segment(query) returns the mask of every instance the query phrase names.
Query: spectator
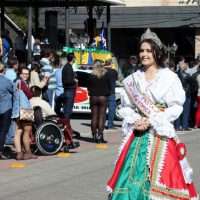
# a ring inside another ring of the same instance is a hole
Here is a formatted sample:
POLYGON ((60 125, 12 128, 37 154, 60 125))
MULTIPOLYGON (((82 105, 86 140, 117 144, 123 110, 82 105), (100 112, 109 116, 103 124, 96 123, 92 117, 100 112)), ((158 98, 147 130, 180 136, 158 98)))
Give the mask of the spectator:
POLYGON ((67 63, 64 67, 62 71, 62 82, 64 89, 64 115, 66 119, 70 119, 70 115, 71 117, 74 101, 75 93, 77 84, 77 80, 75 78, 75 74, 73 70, 72 65, 74 61, 74 57, 75 58, 73 53, 69 53, 67 56, 67 63))
MULTIPOLYGON (((73 53, 69 53, 67 56, 67 64, 63 67, 61 76, 62 80, 62 84, 64 89, 63 98, 63 110, 65 119, 70 131, 71 137, 73 133, 70 122, 70 118, 72 113, 74 102, 75 93, 76 91, 77 81, 75 78, 75 74, 73 70, 72 65, 74 61, 75 58, 73 53)), ((60 78, 58 77, 57 77, 58 79, 60 78)))
POLYGON ((90 77, 89 75, 88 87, 90 99, 90 104, 92 117, 91 124, 91 129, 94 141, 98 143, 107 143, 104 139, 103 131, 104 131, 106 115, 107 101, 111 91, 111 85, 110 78, 108 74, 106 69, 104 68, 103 64, 97 61, 94 65, 91 75, 90 77))
POLYGON ((67 58, 65 57, 68 57, 64 54, 65 55, 61 55, 60 60, 59 68, 57 68, 55 74, 56 79, 56 83, 55 100, 55 112, 60 116, 62 115, 61 110, 62 105, 63 107, 64 97, 64 90, 62 80, 62 72, 63 68, 67 63, 67 58))
POLYGON ((12 82, 4 76, 4 66, 1 62, 0 65, 0 159, 4 159, 8 158, 4 155, 4 145, 6 137, 6 135, 9 129, 11 122, 12 107, 13 103, 14 90, 12 82))
POLYGON ((16 38, 15 39, 15 44, 14 42, 15 50, 15 54, 20 64, 21 63, 25 63, 26 61, 26 55, 25 46, 24 37, 24 33, 21 31, 20 30, 16 38))
POLYGON ((54 99, 54 98, 56 86, 55 73, 55 71, 52 65, 52 64, 54 61, 54 54, 52 50, 50 49, 44 49, 44 51, 42 53, 42 60, 41 58, 40 63, 42 66, 41 71, 41 75, 44 77, 48 78, 48 83, 46 88, 44 88, 44 99, 48 101, 52 107, 54 99))
POLYGON ((39 63, 38 63, 34 61, 33 61, 31 65, 30 81, 30 86, 37 86, 41 88, 43 88, 47 85, 48 81, 48 77, 46 76, 45 75, 41 81, 40 78, 40 67, 39 63))
MULTIPOLYGON (((56 115, 56 114, 53 110, 48 103, 49 102, 44 101, 41 97, 42 90, 38 87, 37 86, 33 86, 32 88, 31 86, 31 90, 33 94, 33 96, 30 100, 30 102, 33 108, 34 107, 38 106, 42 109, 43 117, 43 118, 54 115, 56 115)), ((70 127, 68 125, 67 121, 65 119, 59 118, 58 123, 60 123, 64 124, 64 132, 65 142, 67 146, 68 150, 69 149, 75 148, 79 146, 79 143, 77 142, 73 142, 72 135, 70 132, 70 127)))
POLYGON ((191 89, 192 91, 191 85, 191 81, 192 83, 191 77, 186 71, 188 68, 188 64, 184 62, 179 62, 179 69, 177 73, 180 79, 182 84, 185 91, 186 97, 186 99, 183 106, 183 111, 181 115, 175 122, 175 126, 176 130, 183 130, 188 131, 190 130, 189 125, 190 110, 191 98, 191 89))
POLYGON ((3 49, 2 40, 0 36, 0 61, 1 61, 3 54, 3 49))
POLYGON ((110 90, 110 95, 108 97, 108 115, 107 128, 110 129, 114 127, 113 121, 114 121, 115 114, 116 104, 115 92, 116 82, 118 78, 118 74, 116 70, 112 68, 112 62, 113 61, 109 60, 105 62, 105 66, 104 66, 107 70, 108 75, 109 77, 111 89, 110 90))
POLYGON ((33 95, 33 96, 30 100, 30 101, 32 108, 36 107, 37 106, 41 107, 42 111, 43 117, 44 118, 48 116, 56 115, 56 114, 51 107, 50 104, 41 98, 42 92, 41 88, 35 85, 31 87, 31 91, 33 95))
POLYGON ((4 63, 7 63, 7 58, 8 60, 9 53, 12 48, 13 47, 11 38, 10 37, 10 32, 7 30, 5 30, 2 35, 3 52, 3 58, 2 58, 4 63))
POLYGON ((176 72, 178 72, 180 69, 180 65, 184 64, 186 61, 184 56, 179 56, 177 62, 176 68, 176 72))
POLYGON ((195 124, 194 128, 200 128, 200 70, 199 68, 195 74, 195 76, 197 83, 197 95, 196 99, 197 103, 195 117, 195 124))
POLYGON ((5 39, 6 37, 6 39, 9 43, 10 48, 12 49, 13 47, 13 43, 10 35, 10 31, 6 29, 4 33, 3 34, 5 39))
POLYGON ((194 62, 192 62, 191 66, 185 71, 192 76, 195 72, 196 73, 199 67, 200 63, 200 61, 196 59, 194 62))
POLYGON ((17 58, 15 57, 9 57, 7 65, 8 65, 8 66, 5 72, 5 76, 10 80, 13 82, 17 79, 17 76, 19 64, 17 58))
POLYGON ((196 59, 193 63, 192 67, 187 70, 186 72, 190 74, 191 76, 191 101, 190 106, 191 104, 190 111, 190 127, 194 127, 195 125, 195 115, 196 111, 197 107, 196 109, 198 98, 197 99, 198 91, 198 83, 197 76, 199 73, 199 64, 200 64, 198 60, 196 59))
MULTIPOLYGON (((13 56, 9 57, 7 64, 8 67, 7 68, 5 71, 5 77, 7 77, 12 82, 16 81, 18 75, 18 71, 19 65, 18 61, 16 57, 11 57, 13 56)), ((13 144, 13 140, 15 133, 16 127, 16 123, 14 119, 13 119, 9 128, 6 139, 6 144, 13 144)), ((14 95, 14 96, 16 100, 16 95, 14 95)), ((14 108, 13 108, 14 110, 16 109, 14 108)))
POLYGON ((175 61, 172 59, 170 59, 169 64, 169 69, 173 71, 174 72, 176 72, 176 68, 175 61))
MULTIPOLYGON (((33 155, 31 151, 30 144, 30 137, 32 134, 32 122, 28 121, 25 121, 21 120, 18 118, 16 124, 17 122, 17 126, 15 135, 14 142, 16 148, 17 156, 16 154, 16 159, 19 160, 35 159, 38 157, 34 155, 33 155), (26 152, 23 152, 23 148, 24 150, 26 152)), ((20 78, 17 82, 17 86, 19 95, 19 107, 26 108, 31 108, 31 105, 29 100, 32 96, 32 93, 30 89, 29 88, 28 79, 29 81, 29 72, 28 68, 22 68, 20 71, 20 78)))
POLYGON ((137 68, 138 60, 136 56, 130 56, 128 60, 128 63, 125 64, 122 69, 122 73, 125 79, 125 77, 126 77, 137 70, 137 68))

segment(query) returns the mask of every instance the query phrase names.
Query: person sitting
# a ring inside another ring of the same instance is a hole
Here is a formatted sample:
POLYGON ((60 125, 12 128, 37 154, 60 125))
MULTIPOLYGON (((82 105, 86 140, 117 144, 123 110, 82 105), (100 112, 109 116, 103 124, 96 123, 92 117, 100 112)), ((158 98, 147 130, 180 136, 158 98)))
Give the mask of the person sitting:
MULTIPOLYGON (((48 117, 49 116, 55 116, 56 114, 52 108, 51 107, 49 103, 41 98, 42 92, 41 88, 40 88, 37 86, 32 86, 31 89, 33 96, 30 100, 31 106, 34 108, 39 106, 41 108, 43 117, 44 119, 48 117)), ((65 143, 64 148, 65 146, 69 149, 71 149, 79 147, 79 142, 73 142, 71 131, 69 130, 69 126, 67 122, 64 118, 58 118, 58 123, 60 123, 64 125, 64 131, 65 143)))

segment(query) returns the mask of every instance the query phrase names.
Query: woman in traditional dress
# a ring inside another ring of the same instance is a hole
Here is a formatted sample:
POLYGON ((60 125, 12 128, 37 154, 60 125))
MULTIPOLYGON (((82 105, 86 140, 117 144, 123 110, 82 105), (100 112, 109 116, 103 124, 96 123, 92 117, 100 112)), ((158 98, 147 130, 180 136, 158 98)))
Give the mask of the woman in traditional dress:
POLYGON ((176 134, 173 125, 173 121, 178 118, 182 111, 183 104, 185 100, 185 94, 180 81, 175 73, 168 69, 163 67, 162 62, 162 48, 163 46, 158 36, 149 29, 142 35, 139 47, 139 57, 142 67, 137 71, 129 76, 123 81, 126 92, 122 95, 122 102, 123 106, 120 112, 123 117, 123 122, 122 129, 125 137, 121 147, 118 159, 112 176, 108 182, 107 188, 110 193, 109 198, 112 200, 195 200, 199 198, 192 182, 192 170, 189 165, 185 156, 186 152, 185 144, 181 143, 176 134))

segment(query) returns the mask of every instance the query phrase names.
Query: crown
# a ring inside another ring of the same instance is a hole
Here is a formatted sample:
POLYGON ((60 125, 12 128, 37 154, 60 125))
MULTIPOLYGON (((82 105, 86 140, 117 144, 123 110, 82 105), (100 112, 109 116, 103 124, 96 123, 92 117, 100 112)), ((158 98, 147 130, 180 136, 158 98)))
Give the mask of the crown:
POLYGON ((159 47, 160 49, 164 46, 163 45, 161 41, 157 35, 156 33, 151 31, 149 27, 142 35, 140 41, 143 41, 145 39, 150 39, 154 41, 159 47))

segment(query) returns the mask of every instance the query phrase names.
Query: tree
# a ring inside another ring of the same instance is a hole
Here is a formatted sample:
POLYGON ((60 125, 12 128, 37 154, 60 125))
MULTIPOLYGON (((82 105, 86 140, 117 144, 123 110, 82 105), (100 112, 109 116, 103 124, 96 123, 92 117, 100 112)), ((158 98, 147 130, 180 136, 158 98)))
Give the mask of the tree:
POLYGON ((20 28, 24 31, 28 30, 27 29, 28 20, 27 13, 27 8, 23 8, 19 7, 21 8, 8 8, 6 9, 6 13, 20 28))

